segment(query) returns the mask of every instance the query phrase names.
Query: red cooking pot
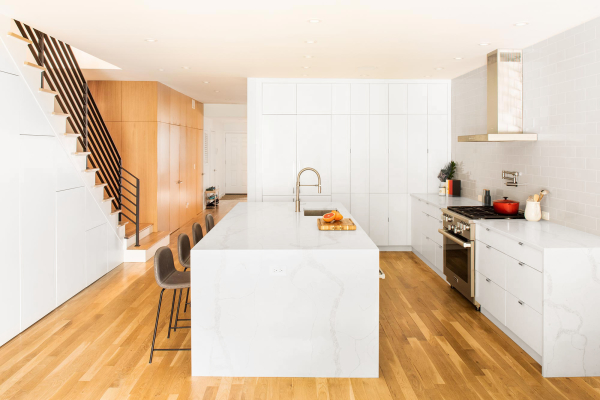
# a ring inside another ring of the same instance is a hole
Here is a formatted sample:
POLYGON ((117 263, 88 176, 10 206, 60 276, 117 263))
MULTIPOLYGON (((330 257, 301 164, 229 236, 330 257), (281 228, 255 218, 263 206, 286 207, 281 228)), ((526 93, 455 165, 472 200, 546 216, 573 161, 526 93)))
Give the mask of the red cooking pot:
POLYGON ((519 202, 514 201, 507 198, 509 197, 503 197, 503 200, 497 200, 493 201, 493 207, 496 212, 500 214, 511 215, 517 214, 519 209, 519 202))

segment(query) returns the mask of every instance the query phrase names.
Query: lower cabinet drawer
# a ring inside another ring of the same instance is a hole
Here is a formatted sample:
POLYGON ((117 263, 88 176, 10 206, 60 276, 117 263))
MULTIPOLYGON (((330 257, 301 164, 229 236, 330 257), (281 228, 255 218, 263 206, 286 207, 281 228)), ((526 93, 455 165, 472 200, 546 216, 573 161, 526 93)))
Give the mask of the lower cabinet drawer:
POLYGON ((476 294, 475 298, 480 304, 484 308, 503 324, 506 324, 505 290, 495 283, 489 278, 478 272, 476 274, 476 294))
POLYGON ((506 268, 506 290, 516 297, 521 300, 542 315, 543 289, 543 280, 542 273, 517 260, 508 257, 508 262, 506 268))
POLYGON ((543 257, 542 252, 522 242, 519 242, 503 235, 484 226, 482 226, 477 228, 477 239, 514 258, 525 263, 539 271, 543 271, 543 257))
POLYGON ((537 312, 523 301, 518 299, 510 293, 506 292, 506 326, 536 352, 541 355, 542 353, 542 332, 543 328, 542 315, 537 312))
POLYGON ((502 288, 506 289, 506 266, 510 257, 499 251, 487 244, 478 240, 476 243, 476 269, 482 274, 491 279, 502 288))

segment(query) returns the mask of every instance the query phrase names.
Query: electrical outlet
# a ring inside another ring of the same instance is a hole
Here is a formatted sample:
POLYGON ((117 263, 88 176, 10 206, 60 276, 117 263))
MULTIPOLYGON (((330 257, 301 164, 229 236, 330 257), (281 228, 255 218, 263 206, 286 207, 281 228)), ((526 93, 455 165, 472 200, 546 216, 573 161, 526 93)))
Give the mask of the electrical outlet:
POLYGON ((285 276, 286 274, 284 267, 280 266, 274 266, 270 268, 270 274, 273 276, 285 276))
POLYGON ((543 220, 548 220, 550 219, 549 212, 542 211, 542 215, 541 216, 543 220))
POLYGON ((478 201, 481 202, 483 201, 482 196, 483 195, 478 195, 478 201))

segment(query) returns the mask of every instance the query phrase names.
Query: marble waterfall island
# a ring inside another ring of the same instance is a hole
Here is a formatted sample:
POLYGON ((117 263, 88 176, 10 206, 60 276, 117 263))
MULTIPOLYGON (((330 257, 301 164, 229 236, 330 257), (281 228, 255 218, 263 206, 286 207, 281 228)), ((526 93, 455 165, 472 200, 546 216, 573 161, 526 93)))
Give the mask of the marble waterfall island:
POLYGON ((379 374, 379 250, 360 226, 354 231, 318 231, 316 217, 304 216, 304 209, 337 209, 346 217, 353 218, 340 203, 302 203, 302 212, 294 212, 294 203, 257 203, 237 204, 191 251, 192 351, 192 376, 308 377, 349 377, 376 378, 379 374))

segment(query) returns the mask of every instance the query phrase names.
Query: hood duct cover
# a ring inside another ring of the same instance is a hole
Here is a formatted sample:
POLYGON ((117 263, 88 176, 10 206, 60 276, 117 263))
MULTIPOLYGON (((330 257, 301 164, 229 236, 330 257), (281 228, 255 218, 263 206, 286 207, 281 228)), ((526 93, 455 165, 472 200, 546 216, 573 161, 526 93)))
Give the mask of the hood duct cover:
POLYGON ((523 134, 523 67, 521 50, 495 50, 487 55, 487 134, 462 136, 458 137, 459 142, 492 142, 515 141, 537 141, 537 134, 523 134))

